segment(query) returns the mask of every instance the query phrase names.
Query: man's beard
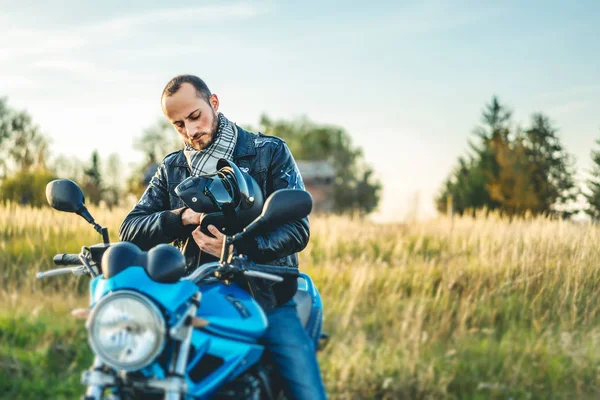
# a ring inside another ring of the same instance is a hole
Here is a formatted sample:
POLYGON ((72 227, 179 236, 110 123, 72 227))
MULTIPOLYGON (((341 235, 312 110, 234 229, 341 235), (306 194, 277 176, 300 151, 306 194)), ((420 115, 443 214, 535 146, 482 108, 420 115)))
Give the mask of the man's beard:
POLYGON ((193 140, 203 135, 205 132, 197 135, 192 138, 187 138, 186 140, 187 144, 197 150, 202 150, 208 148, 214 141, 217 135, 219 124, 219 118, 216 112, 212 109, 211 109, 213 116, 213 120, 211 128, 209 142, 205 145, 202 143, 194 142, 193 140))

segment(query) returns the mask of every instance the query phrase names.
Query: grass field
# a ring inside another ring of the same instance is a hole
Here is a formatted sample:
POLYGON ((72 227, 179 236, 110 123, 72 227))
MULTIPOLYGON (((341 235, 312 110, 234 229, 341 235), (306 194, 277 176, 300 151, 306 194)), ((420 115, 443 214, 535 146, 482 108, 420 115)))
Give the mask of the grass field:
MULTIPOLYGON (((377 225, 364 220, 339 217, 315 216, 311 218, 311 241, 301 256, 301 269, 313 277, 323 297, 325 309, 325 329, 331 336, 330 345, 318 356, 330 398, 486 399, 597 398, 600 394, 600 230, 593 226, 541 219, 509 221, 494 215, 488 217, 441 219, 399 225, 377 225)), ((79 398, 83 388, 79 383, 80 371, 88 366, 91 358, 82 322, 71 319, 69 309, 86 305, 87 279, 63 276, 44 282, 35 282, 35 271, 52 268, 51 257, 57 252, 78 252, 82 246, 100 242, 100 236, 84 221, 75 215, 13 206, 0 206, 0 394, 6 398, 79 398)), ((115 241, 119 224, 127 210, 91 210, 97 221, 110 227, 115 241)))

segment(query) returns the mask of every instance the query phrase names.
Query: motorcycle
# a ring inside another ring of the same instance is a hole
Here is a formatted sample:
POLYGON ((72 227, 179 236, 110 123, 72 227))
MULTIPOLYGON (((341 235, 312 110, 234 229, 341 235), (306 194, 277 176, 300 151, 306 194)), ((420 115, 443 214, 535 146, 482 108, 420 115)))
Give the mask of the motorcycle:
POLYGON ((84 204, 84 194, 73 181, 60 179, 48 183, 46 190, 47 200, 55 210, 75 213, 84 218, 102 235, 103 243, 82 247, 80 254, 57 254, 52 261, 61 268, 38 273, 38 279, 63 274, 86 275, 90 277, 90 308, 74 310, 73 315, 86 320, 89 344, 95 356, 91 368, 83 372, 81 380, 87 387, 84 400, 144 398, 185 399, 217 398, 222 399, 275 399, 283 396, 260 341, 267 328, 267 319, 261 307, 239 283, 246 277, 257 277, 277 282, 283 280, 282 276, 291 276, 298 280, 298 290, 295 296, 298 314, 317 351, 325 345, 328 337, 322 332, 323 312, 320 294, 309 276, 293 268, 257 264, 235 251, 235 243, 268 227, 305 217, 312 209, 312 198, 306 191, 287 189, 277 190, 266 201, 261 214, 241 231, 225 238, 220 260, 202 265, 191 274, 186 275, 185 258, 176 247, 163 243, 145 252, 130 242, 110 243, 108 229, 97 224, 84 204))

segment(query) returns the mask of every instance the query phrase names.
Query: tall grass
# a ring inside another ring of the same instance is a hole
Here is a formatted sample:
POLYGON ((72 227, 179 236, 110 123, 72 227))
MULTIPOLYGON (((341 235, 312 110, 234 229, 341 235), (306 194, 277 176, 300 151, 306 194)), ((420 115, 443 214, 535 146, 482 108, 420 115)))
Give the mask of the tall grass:
MULTIPOLYGON (((540 218, 511 221, 494 215, 471 218, 440 219, 401 225, 377 225, 364 220, 332 216, 312 216, 310 245, 301 254, 301 269, 313 277, 323 297, 325 309, 325 330, 332 336, 328 347, 318 356, 330 398, 444 399, 465 398, 596 398, 600 393, 600 279, 599 228, 540 218)), ((0 389, 14 397, 19 393, 25 398, 40 395, 77 398, 79 370, 90 360, 83 329, 68 316, 69 307, 85 306, 86 279, 61 276, 48 283, 35 282, 35 271, 52 268, 51 257, 57 252, 78 252, 81 246, 100 242, 100 236, 80 217, 45 209, 39 210, 13 206, 0 207, 0 308, 0 389), (56 375, 46 373, 55 362, 62 366, 56 375)), ((97 221, 110 227, 115 241, 118 227, 127 210, 92 210, 97 221)))

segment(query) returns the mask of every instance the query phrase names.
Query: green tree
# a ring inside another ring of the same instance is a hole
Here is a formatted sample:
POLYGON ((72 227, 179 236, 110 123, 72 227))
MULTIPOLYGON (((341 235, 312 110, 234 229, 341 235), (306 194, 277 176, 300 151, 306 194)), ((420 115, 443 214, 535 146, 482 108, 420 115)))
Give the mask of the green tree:
POLYGON ((512 112, 507 107, 500 103, 497 97, 493 96, 491 102, 485 106, 481 118, 483 124, 475 128, 474 132, 481 142, 478 146, 470 142, 471 149, 475 152, 478 163, 477 169, 483 173, 482 179, 477 181, 478 185, 472 185, 473 206, 485 205, 489 209, 495 209, 501 206, 500 201, 491 196, 489 184, 493 181, 497 181, 500 178, 501 168, 498 158, 498 152, 502 149, 506 149, 511 137, 510 127, 512 112))
POLYGON ((139 137, 134 138, 134 148, 144 154, 148 164, 160 162, 167 154, 178 150, 183 147, 182 141, 169 122, 163 118, 160 118, 152 125, 146 128, 139 137))
POLYGON ((4 179, 0 185, 0 198, 4 201, 9 201, 24 205, 30 205, 36 207, 47 205, 46 192, 46 185, 57 177, 52 172, 45 169, 22 169, 4 179))
POLYGON ((459 157, 458 164, 444 182, 440 193, 436 198, 436 204, 438 211, 445 213, 448 208, 448 200, 451 199, 453 211, 461 215, 469 210, 473 211, 487 206, 487 201, 489 197, 486 187, 486 176, 485 171, 481 169, 481 165, 479 160, 470 155, 466 157, 459 157))
POLYGON ((86 167, 84 162, 75 157, 62 155, 59 155, 51 161, 49 168, 59 177, 63 179, 69 179, 81 185, 85 180, 85 173, 86 167))
POLYGON ((83 190, 87 201, 92 204, 97 205, 102 200, 104 188, 103 187, 99 153, 95 150, 92 152, 90 166, 84 170, 84 179, 83 190))
POLYGON ((6 98, 0 98, 0 199, 36 206, 46 205, 45 187, 48 182, 56 177, 47 167, 47 162, 49 151, 48 139, 41 133, 40 129, 33 121, 31 116, 25 111, 16 110, 10 107, 6 98))
POLYGON ((144 179, 155 170, 158 165, 165 156, 184 147, 182 140, 167 120, 162 118, 157 120, 154 124, 146 128, 139 137, 134 138, 133 144, 135 149, 143 153, 145 159, 141 164, 134 168, 130 175, 126 180, 125 185, 125 193, 130 193, 139 198, 145 190, 147 183, 144 179))
POLYGON ((109 207, 111 207, 119 205, 121 196, 122 197, 124 184, 123 180, 121 159, 117 153, 111 153, 107 158, 104 164, 104 171, 103 173, 105 186, 104 189, 103 197, 109 207))
POLYGON ((285 140, 295 159, 310 161, 327 161, 331 163, 336 173, 334 184, 334 202, 335 210, 339 212, 356 211, 364 213, 369 213, 375 210, 379 202, 382 185, 374 176, 374 171, 363 159, 362 150, 353 146, 350 136, 343 128, 336 126, 316 124, 305 117, 291 121, 280 120, 276 121, 271 120, 267 115, 262 115, 260 121, 263 131, 267 134, 279 137, 285 140))
MULTIPOLYGON (((584 195, 588 203, 588 208, 584 211, 596 222, 600 221, 600 150, 592 150, 590 154, 593 164, 591 172, 591 178, 587 180, 587 185, 589 192, 584 195)), ((597 139, 595 143, 600 147, 600 139, 597 139)))
POLYGON ((480 140, 477 144, 470 143, 471 153, 468 161, 461 157, 458 166, 444 183, 436 200, 438 211, 445 212, 448 205, 447 200, 452 198, 454 211, 461 213, 469 209, 475 210, 484 207, 488 209, 499 209, 511 215, 520 215, 528 211, 537 214, 541 213, 567 217, 575 211, 572 206, 578 193, 574 180, 574 159, 561 145, 556 129, 547 117, 540 113, 533 114, 530 128, 523 131, 511 127, 511 112, 494 97, 485 107, 482 114, 483 125, 476 128, 474 132, 480 140))
POLYGON ((473 132, 479 142, 469 141, 470 151, 466 159, 460 156, 458 165, 450 174, 443 184, 442 189, 436 199, 437 210, 441 212, 446 212, 447 206, 447 199, 452 198, 453 210, 461 214, 467 210, 474 210, 482 208, 495 209, 501 206, 500 196, 492 197, 490 191, 490 183, 500 180, 500 165, 498 161, 498 149, 505 149, 511 137, 510 130, 510 121, 512 113, 507 107, 500 103, 497 97, 493 96, 490 103, 486 104, 481 116, 482 125, 477 126, 473 132))
POLYGON ((45 169, 48 156, 48 140, 41 132, 38 126, 34 124, 32 118, 26 111, 17 111, 8 106, 8 102, 6 98, 0 98, 0 179, 7 176, 11 172, 32 169, 45 169))
POLYGON ((553 125, 549 118, 541 113, 532 114, 530 128, 525 131, 526 139, 526 153, 532 166, 533 189, 539 200, 539 205, 533 212, 564 216, 568 216, 573 213, 572 204, 575 200, 578 193, 574 179, 575 170, 574 165, 574 157, 566 152, 557 134, 558 130, 553 125))

